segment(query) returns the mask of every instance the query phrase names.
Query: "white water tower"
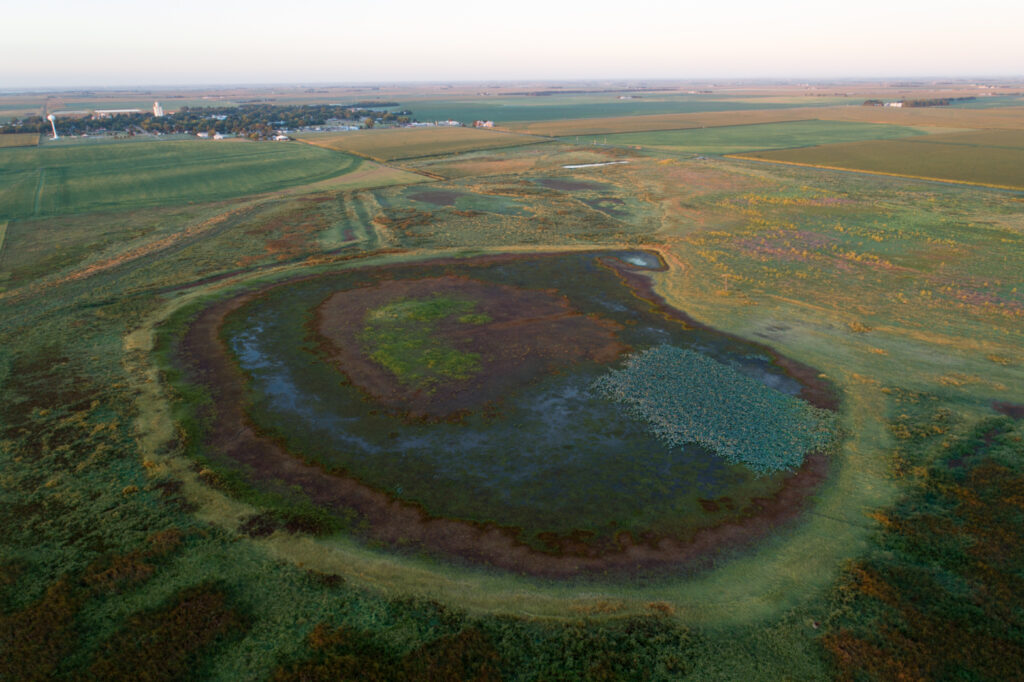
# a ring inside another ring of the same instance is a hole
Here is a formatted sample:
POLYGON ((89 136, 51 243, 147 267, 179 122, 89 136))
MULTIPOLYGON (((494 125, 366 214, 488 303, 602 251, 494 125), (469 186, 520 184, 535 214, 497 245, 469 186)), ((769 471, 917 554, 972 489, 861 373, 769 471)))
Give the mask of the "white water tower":
POLYGON ((53 114, 49 114, 46 118, 51 124, 53 131, 53 140, 59 139, 55 126, 55 117, 53 114))

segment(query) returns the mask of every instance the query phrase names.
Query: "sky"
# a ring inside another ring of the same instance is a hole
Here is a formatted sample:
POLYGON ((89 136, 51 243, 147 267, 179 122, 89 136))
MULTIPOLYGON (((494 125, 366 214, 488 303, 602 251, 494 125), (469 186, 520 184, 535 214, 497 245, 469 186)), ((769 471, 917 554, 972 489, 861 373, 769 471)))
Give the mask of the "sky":
POLYGON ((864 0, 840 2, 793 0, 672 2, 664 0, 467 2, 392 0, 278 1, 260 0, 181 1, 163 4, 122 0, 58 0, 45 3, 17 3, 4 10, 0 33, 0 89, 75 86, 442 81, 633 79, 929 77, 1024 76, 1024 3, 1011 0, 864 0))

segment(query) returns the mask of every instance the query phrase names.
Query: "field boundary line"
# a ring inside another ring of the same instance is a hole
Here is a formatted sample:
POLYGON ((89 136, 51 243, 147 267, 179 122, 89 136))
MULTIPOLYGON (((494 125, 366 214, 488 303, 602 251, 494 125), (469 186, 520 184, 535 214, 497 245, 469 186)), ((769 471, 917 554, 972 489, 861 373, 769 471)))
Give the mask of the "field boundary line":
POLYGON ((853 168, 788 161, 752 157, 741 154, 724 154, 723 158, 735 159, 767 163, 856 173, 921 180, 936 182, 1006 190, 1020 192, 1024 191, 1024 186, 1017 186, 1001 185, 934 177, 853 168))

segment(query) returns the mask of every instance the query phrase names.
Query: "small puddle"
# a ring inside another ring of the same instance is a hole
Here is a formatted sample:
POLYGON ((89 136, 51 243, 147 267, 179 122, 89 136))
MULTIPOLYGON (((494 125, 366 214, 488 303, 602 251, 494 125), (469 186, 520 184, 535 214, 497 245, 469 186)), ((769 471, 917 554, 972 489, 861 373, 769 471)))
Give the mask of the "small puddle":
POLYGON ((613 255, 628 264, 636 268, 650 270, 664 270, 666 266, 659 256, 652 253, 641 251, 625 251, 623 252, 614 252, 613 255))

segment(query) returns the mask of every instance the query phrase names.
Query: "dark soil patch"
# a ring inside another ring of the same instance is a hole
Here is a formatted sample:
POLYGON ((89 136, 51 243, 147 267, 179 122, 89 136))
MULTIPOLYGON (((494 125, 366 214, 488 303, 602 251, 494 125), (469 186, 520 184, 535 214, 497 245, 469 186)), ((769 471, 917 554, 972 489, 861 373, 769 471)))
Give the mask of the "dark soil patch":
POLYGON ((539 375, 585 359, 606 364, 629 349, 615 338, 619 325, 608 320, 585 316, 574 310, 566 299, 558 294, 485 283, 462 277, 452 276, 428 279, 384 281, 377 286, 336 292, 317 309, 316 330, 328 355, 350 379, 380 403, 408 414, 412 418, 443 418, 496 401, 511 387, 534 379, 539 375), (437 331, 437 337, 462 351, 479 354, 482 369, 469 379, 444 382, 427 392, 401 383, 398 378, 367 356, 358 337, 368 312, 398 300, 426 298, 439 295, 471 300, 476 304, 475 311, 489 316, 490 322, 469 327, 446 320, 437 331))

